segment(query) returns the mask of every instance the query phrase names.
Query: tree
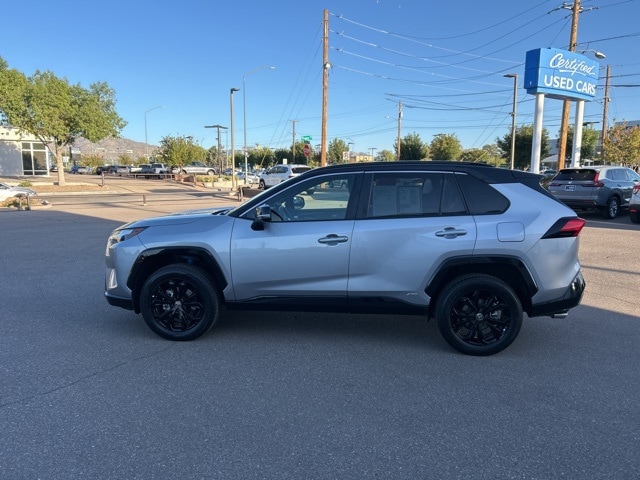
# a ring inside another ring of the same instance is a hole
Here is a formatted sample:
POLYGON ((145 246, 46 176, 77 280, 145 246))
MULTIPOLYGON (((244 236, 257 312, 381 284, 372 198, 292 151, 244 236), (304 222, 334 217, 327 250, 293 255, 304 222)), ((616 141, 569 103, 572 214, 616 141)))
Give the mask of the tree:
MULTIPOLYGON (((514 168, 525 170, 529 168, 531 163, 533 136, 533 125, 524 125, 516 128, 515 150, 514 161, 514 168)), ((511 143, 511 131, 502 138, 496 137, 496 143, 502 153, 502 158, 510 161, 511 143)), ((547 157, 549 150, 549 139, 547 130, 543 129, 541 136, 541 158, 547 157)))
POLYGON ((161 139, 158 155, 164 164, 170 167, 184 165, 194 161, 205 161, 207 157, 207 151, 202 147, 194 143, 192 137, 186 136, 166 136, 161 139))
MULTIPOLYGON (((582 160, 595 158, 596 153, 596 149, 599 139, 599 133, 592 128, 583 127, 580 154, 580 159, 582 160)), ((567 152, 567 156, 571 158, 573 154, 574 126, 568 126, 567 135, 567 140, 565 150, 567 152)), ((559 144, 559 138, 556 143, 559 144)))
POLYGON ((348 163, 349 160, 345 160, 343 157, 343 153, 349 151, 349 147, 347 143, 340 139, 336 138, 329 142, 327 153, 327 164, 333 164, 348 163))
POLYGON ((431 158, 435 160, 458 160, 462 151, 461 143, 455 134, 439 134, 435 136, 430 145, 431 158))
POLYGON ((499 166, 505 163, 501 156, 501 153, 497 145, 493 144, 487 144, 480 149, 476 148, 468 149, 463 151, 460 156, 460 160, 472 162, 478 162, 487 163, 492 165, 499 166))
POLYGON ((63 154, 74 142, 77 138, 82 137, 92 142, 97 142, 108 137, 117 137, 127 123, 115 111, 115 93, 105 82, 92 83, 87 90, 78 84, 72 86, 66 78, 59 78, 49 71, 42 72, 36 71, 30 78, 14 69, 9 69, 7 63, 0 56, 0 108, 9 124, 33 135, 51 151, 56 159, 59 185, 65 185, 63 154))
POLYGON ((250 169, 263 168, 276 162, 276 160, 273 151, 269 147, 263 146, 257 146, 249 151, 248 162, 250 166, 250 169))
POLYGON ((395 161, 396 159, 396 154, 390 150, 384 149, 380 151, 379 151, 377 156, 377 160, 382 161, 390 162, 391 161, 395 161))
MULTIPOLYGON (((429 154, 429 147, 421 141, 420 135, 414 132, 405 136, 401 141, 400 156, 400 160, 422 160, 428 158, 429 154)), ((394 144, 394 150, 397 152, 398 147, 397 140, 394 144)))
POLYGON ((616 164, 621 164, 633 166, 638 165, 640 161, 640 127, 635 126, 630 127, 625 124, 619 124, 608 130, 606 139, 603 146, 603 159, 605 163, 616 164))

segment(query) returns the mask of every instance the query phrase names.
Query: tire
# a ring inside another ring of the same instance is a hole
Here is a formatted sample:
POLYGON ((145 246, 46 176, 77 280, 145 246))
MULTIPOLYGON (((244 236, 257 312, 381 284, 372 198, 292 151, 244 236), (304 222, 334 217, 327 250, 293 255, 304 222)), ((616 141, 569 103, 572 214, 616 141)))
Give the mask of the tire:
POLYGON ((214 170, 208 170, 206 174, 206 175, 211 176, 213 176, 215 174, 214 170))
POLYGON ((620 208, 620 203, 618 197, 612 195, 608 200, 605 208, 601 211, 603 218, 608 219, 612 219, 616 218, 619 212, 620 208))
POLYGON ((631 222, 636 223, 640 223, 640 215, 638 211, 632 211, 631 213, 630 211, 630 216, 631 222))
POLYGON ((185 264, 172 264, 159 269, 150 276, 144 284, 140 293, 140 307, 144 320, 153 332, 166 339, 178 341, 185 341, 192 340, 209 331, 219 318, 221 293, 219 288, 205 272, 199 268, 185 264))
POLYGON ((266 188, 266 186, 264 180, 261 179, 259 182, 259 189, 261 190, 265 190, 266 188))
POLYGON ((521 328, 523 315, 521 303, 515 292, 503 280, 487 275, 475 274, 461 277, 446 285, 437 301, 436 308, 436 317, 441 336, 455 349, 466 354, 480 356, 492 355, 505 349, 516 339, 521 328))

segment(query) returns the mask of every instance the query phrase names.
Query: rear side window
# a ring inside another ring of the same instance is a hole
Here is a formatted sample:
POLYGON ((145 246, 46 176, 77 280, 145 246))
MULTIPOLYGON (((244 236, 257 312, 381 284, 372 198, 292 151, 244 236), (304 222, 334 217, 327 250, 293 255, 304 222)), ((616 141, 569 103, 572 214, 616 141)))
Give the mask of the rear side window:
POLYGON ((492 214, 499 214, 505 212, 510 205, 509 200, 500 193, 485 182, 469 175, 456 175, 468 207, 471 214, 475 215, 492 214))
POLYGON ((293 174, 300 174, 312 169, 309 167, 292 167, 291 170, 293 174))
POLYGON ((392 217, 421 216, 457 215, 466 214, 466 209, 459 189, 452 173, 400 172, 395 173, 379 173, 374 175, 372 185, 367 216, 371 218, 392 217))
POLYGON ((559 171, 554 180, 561 181, 593 181, 596 177, 598 171, 591 169, 564 169, 559 171))

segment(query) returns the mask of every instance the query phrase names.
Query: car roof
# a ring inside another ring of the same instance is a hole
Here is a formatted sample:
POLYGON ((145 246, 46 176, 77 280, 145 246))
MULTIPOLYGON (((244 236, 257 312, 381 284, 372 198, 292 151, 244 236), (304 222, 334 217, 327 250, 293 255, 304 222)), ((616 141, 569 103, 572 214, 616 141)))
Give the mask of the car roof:
POLYGON ((489 183, 505 183, 524 182, 533 180, 539 182, 544 176, 539 174, 517 170, 498 168, 490 164, 460 161, 415 161, 410 161, 370 162, 338 164, 318 168, 302 174, 304 176, 316 175, 318 171, 325 173, 343 173, 361 171, 376 171, 380 172, 389 171, 414 170, 437 171, 452 171, 468 173, 489 183))

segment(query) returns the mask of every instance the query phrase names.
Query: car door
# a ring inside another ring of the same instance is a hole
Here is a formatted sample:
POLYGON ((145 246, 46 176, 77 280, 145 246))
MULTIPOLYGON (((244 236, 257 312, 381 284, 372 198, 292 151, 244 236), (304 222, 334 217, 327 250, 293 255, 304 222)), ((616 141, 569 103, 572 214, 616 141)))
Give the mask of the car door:
POLYGON ((261 229, 256 227, 256 211, 248 212, 235 222, 231 240, 231 269, 236 302, 269 303, 271 299, 278 299, 280 305, 284 298, 297 305, 313 306, 317 309, 345 308, 346 304, 349 259, 354 222, 354 214, 357 201, 353 188, 337 190, 329 187, 330 179, 343 180, 353 185, 356 178, 356 174, 339 174, 298 182, 266 199, 263 204, 272 212, 270 221, 264 222, 261 229))
POLYGON ((473 252, 476 240, 476 227, 474 219, 467 211, 453 173, 433 172, 407 172, 371 173, 365 176, 363 191, 354 228, 351 252, 348 291, 350 308, 378 305, 381 309, 385 303, 392 302, 425 306, 429 301, 425 289, 429 279, 434 275, 438 267, 448 258, 470 256, 473 252))

